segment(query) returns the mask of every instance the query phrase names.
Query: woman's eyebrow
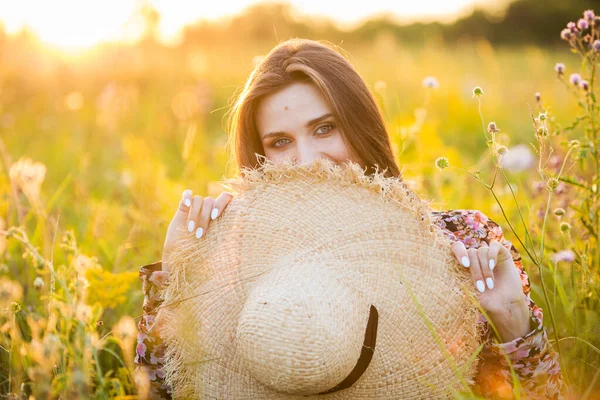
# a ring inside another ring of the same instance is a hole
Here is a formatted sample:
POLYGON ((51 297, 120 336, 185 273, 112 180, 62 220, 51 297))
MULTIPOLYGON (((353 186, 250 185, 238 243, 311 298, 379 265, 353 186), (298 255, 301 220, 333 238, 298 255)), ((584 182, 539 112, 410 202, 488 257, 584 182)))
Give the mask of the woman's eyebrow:
MULTIPOLYGON (((334 115, 330 113, 328 113, 321 116, 311 120, 307 122, 306 127, 310 127, 325 119, 330 117, 334 115)), ((284 132, 276 131, 278 132, 271 132, 266 134, 262 136, 262 140, 268 139, 269 137, 276 136, 282 134, 284 134, 284 132)))

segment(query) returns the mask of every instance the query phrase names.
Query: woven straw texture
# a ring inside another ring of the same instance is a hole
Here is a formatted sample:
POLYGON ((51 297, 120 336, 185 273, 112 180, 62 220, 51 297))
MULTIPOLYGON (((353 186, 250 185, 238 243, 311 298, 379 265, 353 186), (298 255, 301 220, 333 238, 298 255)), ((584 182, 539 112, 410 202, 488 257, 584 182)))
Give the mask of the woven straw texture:
POLYGON ((309 165, 275 164, 267 160, 259 168, 242 170, 239 177, 223 181, 235 195, 221 216, 210 224, 206 236, 199 240, 187 233, 174 250, 168 282, 161 294, 164 301, 156 320, 167 346, 165 363, 166 381, 174 390, 174 398, 231 399, 415 399, 446 398, 472 384, 478 361, 477 351, 481 338, 469 271, 459 266, 451 253, 450 242, 430 220, 428 205, 414 194, 400 178, 385 178, 380 171, 370 177, 355 163, 336 165, 324 159, 309 165), (351 387, 326 394, 316 395, 336 386, 353 370, 361 353, 371 304, 378 310, 378 320, 375 350, 367 369, 351 387))

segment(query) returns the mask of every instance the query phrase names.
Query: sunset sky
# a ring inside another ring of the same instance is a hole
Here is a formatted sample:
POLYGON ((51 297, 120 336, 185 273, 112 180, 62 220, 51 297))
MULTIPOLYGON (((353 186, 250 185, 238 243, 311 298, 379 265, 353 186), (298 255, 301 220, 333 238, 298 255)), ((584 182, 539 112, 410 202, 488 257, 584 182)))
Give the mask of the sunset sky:
MULTIPOLYGON (((175 41, 182 26, 201 19, 216 19, 237 13, 250 5, 262 2, 254 0, 193 1, 175 0, 93 0, 20 0, 0 2, 0 22, 9 33, 18 32, 25 27, 34 32, 46 43, 66 48, 79 48, 88 47, 103 41, 133 41, 139 36, 142 25, 135 17, 136 11, 144 4, 149 4, 161 14, 160 32, 162 40, 166 42, 175 41)), ((372 16, 384 13, 392 14, 400 21, 450 21, 458 16, 467 13, 476 5, 483 5, 492 10, 501 8, 507 2, 503 0, 373 0, 362 2, 337 2, 318 0, 293 0, 289 2, 302 14, 326 16, 334 20, 344 27, 348 27, 372 16)))

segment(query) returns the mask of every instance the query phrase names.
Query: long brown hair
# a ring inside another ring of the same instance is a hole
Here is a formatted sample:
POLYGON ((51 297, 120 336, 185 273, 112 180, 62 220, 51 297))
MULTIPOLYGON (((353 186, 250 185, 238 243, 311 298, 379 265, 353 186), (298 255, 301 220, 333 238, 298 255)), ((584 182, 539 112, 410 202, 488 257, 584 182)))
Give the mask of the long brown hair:
POLYGON ((360 159, 362 166, 367 168, 366 173, 371 174, 378 169, 385 172, 385 176, 401 177, 401 172, 395 160, 389 138, 381 112, 372 94, 364 81, 348 60, 326 42, 295 38, 280 43, 273 48, 256 67, 250 75, 243 89, 235 99, 228 120, 230 136, 228 142, 230 156, 234 159, 238 169, 242 167, 257 167, 259 163, 256 153, 264 156, 264 151, 255 122, 255 116, 258 104, 262 98, 274 93, 295 82, 310 82, 319 89, 332 109, 344 140, 350 151, 360 159))

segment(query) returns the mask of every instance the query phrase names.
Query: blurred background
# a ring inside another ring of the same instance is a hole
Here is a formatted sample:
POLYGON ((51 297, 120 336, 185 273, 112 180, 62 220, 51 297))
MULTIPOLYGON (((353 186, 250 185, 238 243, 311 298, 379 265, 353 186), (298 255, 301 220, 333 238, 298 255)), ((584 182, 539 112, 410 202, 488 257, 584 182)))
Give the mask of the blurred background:
MULTIPOLYGON (((115 373, 104 381, 106 392, 121 396, 133 395, 131 348, 142 308, 142 295, 137 273, 139 266, 160 260, 165 233, 184 189, 215 197, 222 190, 217 181, 233 172, 226 151, 225 115, 234 96, 259 60, 277 43, 293 36, 324 40, 339 46, 371 87, 384 113, 399 162, 412 186, 437 209, 477 208, 499 223, 509 239, 515 240, 494 197, 466 172, 489 169, 492 164, 482 126, 494 120, 502 132, 498 139, 510 149, 523 144, 524 152, 507 169, 515 186, 499 185, 497 194, 512 221, 520 220, 511 188, 534 232, 545 208, 535 176, 534 153, 528 143, 534 140, 531 114, 550 110, 552 118, 567 124, 578 114, 578 102, 556 78, 555 63, 565 63, 570 73, 579 71, 583 64, 559 35, 564 26, 590 8, 600 12, 600 2, 577 0, 449 0, 338 2, 300 0, 287 3, 232 0, 214 2, 106 0, 96 1, 57 0, 52 2, 23 0, 0 3, 0 229, 22 225, 38 255, 62 269, 66 280, 77 279, 67 271, 74 262, 102 267, 87 275, 85 305, 91 307, 88 333, 98 340, 120 333, 111 350, 121 362, 94 360, 115 373), (58 243, 68 231, 78 248, 59 253, 58 243), (29 189, 25 190, 10 172, 17 163, 29 189), (452 167, 442 172, 434 167, 437 158, 446 157, 452 167), (476 85, 485 90, 478 102, 471 93, 476 85)), ((51 272, 36 264, 22 241, 0 239, 0 267, 5 289, 4 306, 16 300, 26 316, 22 325, 8 324, 3 329, 7 347, 17 334, 29 346, 34 336, 22 333, 49 316, 35 317, 47 306, 51 272)), ((574 349, 567 361, 578 391, 592 397, 598 386, 597 353, 574 349)), ((572 321, 576 303, 555 310, 561 338, 585 329, 589 338, 600 336, 595 302, 585 307, 585 326, 572 321)), ((25 390, 14 385, 32 378, 27 363, 17 365, 10 351, 1 352, 5 365, 0 392, 25 390)), ((539 283, 539 271, 523 259, 533 283, 532 298, 546 310, 539 283)), ((552 220, 546 229, 557 239, 548 243, 550 253, 560 251, 559 222, 552 220)), ((556 206, 567 207, 569 198, 556 196, 556 206)), ((91 379, 81 386, 83 392, 97 386, 91 379)), ((27 348, 20 353, 39 361, 27 348)), ((63 389, 73 373, 65 373, 63 389)), ((522 235, 523 228, 515 223, 515 232, 522 235)))

